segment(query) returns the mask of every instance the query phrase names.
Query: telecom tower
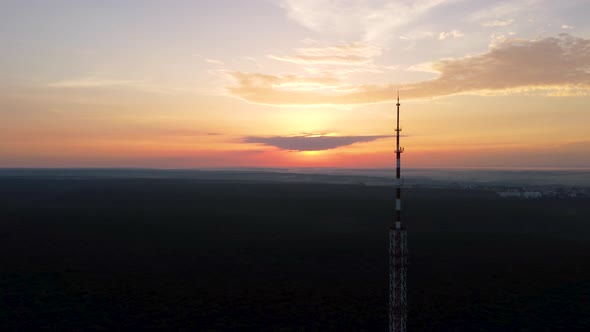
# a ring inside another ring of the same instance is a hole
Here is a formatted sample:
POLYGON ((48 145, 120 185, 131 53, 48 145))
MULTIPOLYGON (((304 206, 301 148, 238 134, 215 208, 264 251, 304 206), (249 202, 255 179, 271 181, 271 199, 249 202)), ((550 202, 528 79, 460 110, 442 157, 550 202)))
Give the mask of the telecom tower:
POLYGON ((405 227, 401 221, 401 189, 402 183, 400 175, 401 171, 400 166, 400 156, 404 149, 400 147, 400 138, 399 113, 400 105, 398 91, 397 102, 397 115, 396 140, 396 159, 397 163, 396 172, 396 204, 395 223, 390 227, 389 234, 390 245, 389 252, 389 332, 406 332, 407 300, 407 290, 406 286, 407 274, 407 232, 405 227))

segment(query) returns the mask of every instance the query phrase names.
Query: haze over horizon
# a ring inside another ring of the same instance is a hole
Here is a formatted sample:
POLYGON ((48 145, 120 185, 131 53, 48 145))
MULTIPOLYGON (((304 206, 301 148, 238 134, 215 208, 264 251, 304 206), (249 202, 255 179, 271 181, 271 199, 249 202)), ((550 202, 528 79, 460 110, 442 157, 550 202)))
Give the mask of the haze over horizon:
POLYGON ((559 2, 544 0, 489 1, 432 0, 406 1, 372 1, 302 0, 129 2, 57 0, 50 2, 8 0, 0 3, 0 68, 0 167, 112 167, 165 168, 299 167, 386 168, 394 166, 395 93, 400 92, 404 168, 587 168, 590 163, 590 25, 587 21, 590 2, 578 0, 559 2))

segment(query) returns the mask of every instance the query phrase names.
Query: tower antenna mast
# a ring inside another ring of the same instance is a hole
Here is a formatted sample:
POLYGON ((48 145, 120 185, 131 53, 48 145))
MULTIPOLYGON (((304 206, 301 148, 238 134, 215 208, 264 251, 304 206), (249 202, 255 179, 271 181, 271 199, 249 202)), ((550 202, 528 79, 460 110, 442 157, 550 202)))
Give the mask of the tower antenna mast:
POLYGON ((395 223, 390 226, 389 233, 389 332, 406 332, 407 300, 407 290, 406 286, 407 274, 407 231, 401 220, 401 188, 402 184, 401 175, 401 154, 404 150, 400 145, 400 118, 399 113, 400 109, 399 94, 398 90, 396 108, 397 106, 396 129, 396 183, 395 223))

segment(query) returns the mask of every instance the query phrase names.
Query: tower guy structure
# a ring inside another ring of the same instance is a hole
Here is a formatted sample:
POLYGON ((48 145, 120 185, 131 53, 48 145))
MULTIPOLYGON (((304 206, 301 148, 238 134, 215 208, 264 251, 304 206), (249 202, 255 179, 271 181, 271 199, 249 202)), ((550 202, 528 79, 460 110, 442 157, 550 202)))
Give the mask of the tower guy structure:
POLYGON ((407 290, 406 286, 407 276, 407 231, 401 220, 401 188, 402 186, 400 157, 403 150, 400 146, 400 135, 401 129, 399 123, 399 114, 400 106, 398 93, 396 107, 397 105, 396 148, 396 179, 395 183, 396 187, 396 208, 394 224, 390 226, 389 233, 389 332, 406 332, 407 306, 407 290))

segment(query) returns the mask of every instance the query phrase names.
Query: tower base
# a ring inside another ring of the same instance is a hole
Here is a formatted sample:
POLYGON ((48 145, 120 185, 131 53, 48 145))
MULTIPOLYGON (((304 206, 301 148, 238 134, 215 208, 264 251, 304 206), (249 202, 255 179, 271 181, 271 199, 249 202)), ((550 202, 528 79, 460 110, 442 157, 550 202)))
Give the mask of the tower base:
POLYGON ((407 233, 406 229, 400 228, 391 228, 389 232, 390 247, 389 250, 389 264, 390 268, 389 279, 389 332, 406 332, 407 298, 406 282, 407 280, 407 233))

